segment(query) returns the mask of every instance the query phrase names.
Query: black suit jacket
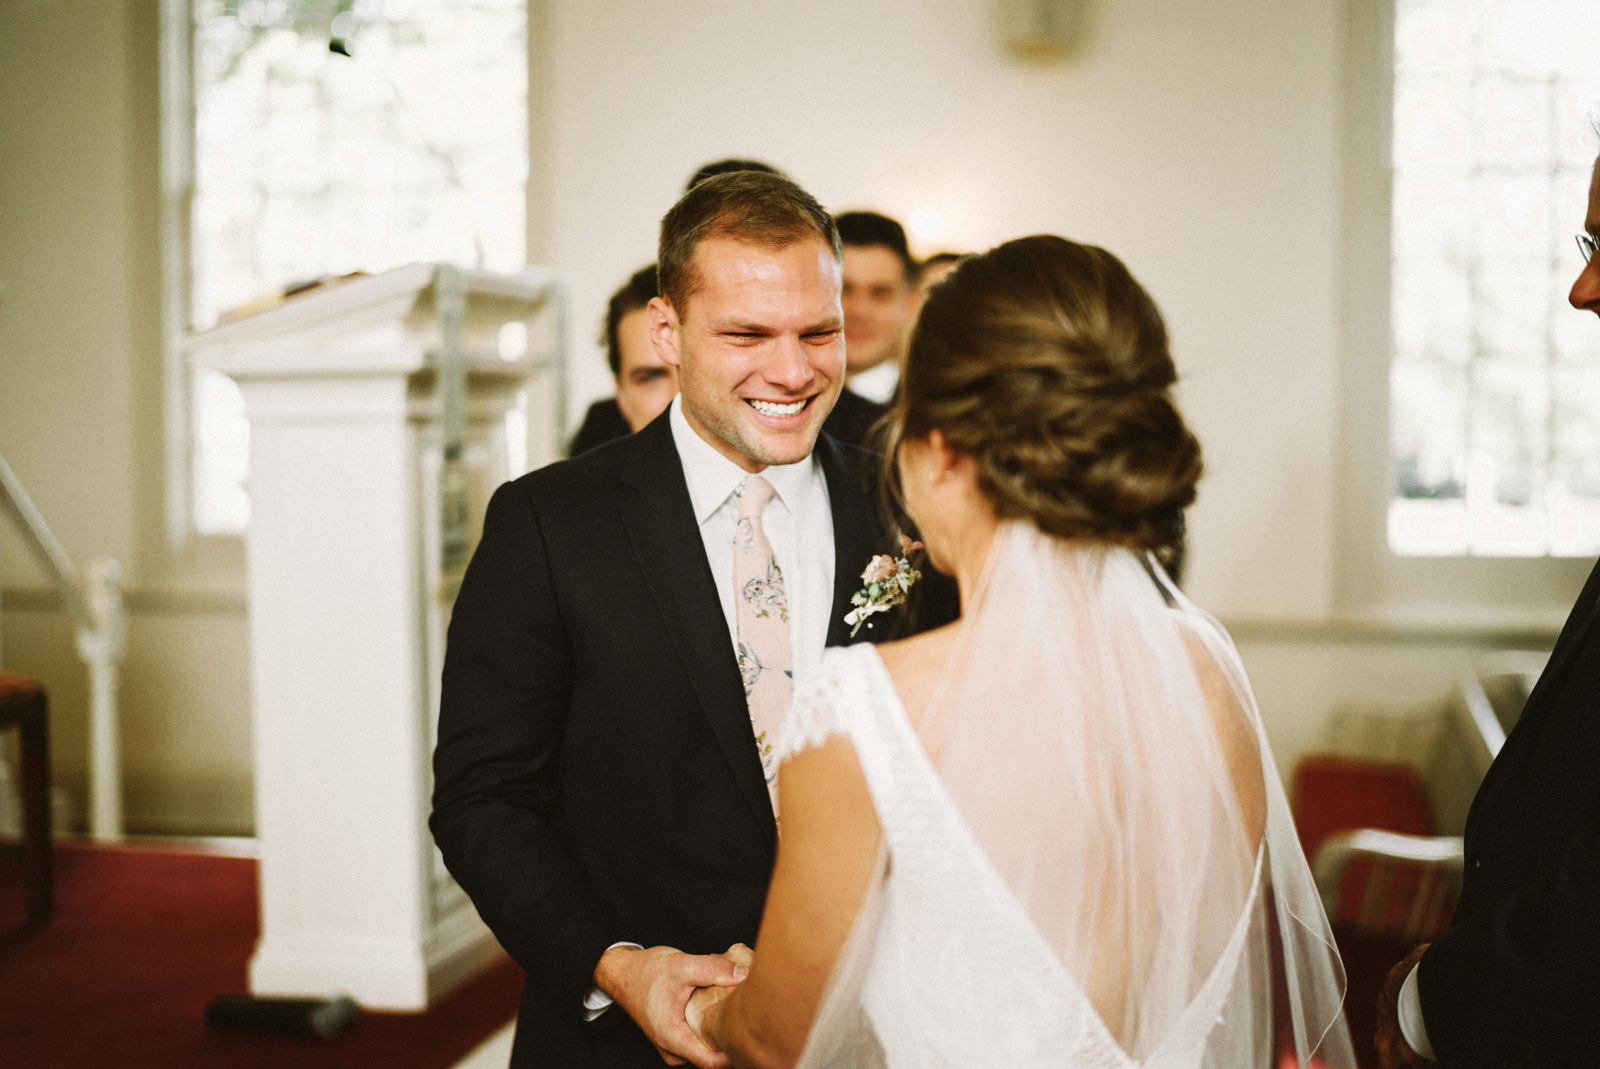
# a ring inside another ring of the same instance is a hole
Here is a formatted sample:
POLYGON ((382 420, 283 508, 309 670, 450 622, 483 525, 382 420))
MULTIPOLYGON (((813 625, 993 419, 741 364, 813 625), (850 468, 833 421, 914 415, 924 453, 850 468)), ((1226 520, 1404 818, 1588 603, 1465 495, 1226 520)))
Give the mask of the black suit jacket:
POLYGON ((1462 898, 1449 928, 1433 942, 1421 961, 1418 983, 1429 1038, 1442 1065, 1449 1067, 1600 1065, 1600 567, 1591 574, 1520 717, 1474 798, 1465 832, 1465 877, 1462 898))
MULTIPOLYGON (((659 1058, 627 1016, 616 1008, 585 1024, 581 1004, 599 957, 615 941, 672 946, 691 953, 719 952, 736 941, 754 944, 776 847, 773 818, 728 631, 665 413, 641 432, 499 487, 488 507, 482 538, 466 573, 449 627, 435 768, 433 832, 447 865, 504 947, 528 973, 513 1057, 513 1065, 660 1065, 659 1058)), ((828 644, 849 641, 843 617, 869 556, 892 548, 857 477, 866 465, 825 434, 815 448, 829 490, 836 547, 835 590, 828 644)))
POLYGON ((626 436, 632 432, 614 397, 594 401, 586 411, 585 416, 568 447, 567 456, 577 456, 614 439, 626 436))
POLYGON ((888 407, 853 392, 844 386, 824 425, 824 431, 838 440, 856 445, 868 450, 880 449, 880 443, 871 439, 871 432, 877 420, 888 411, 888 407))

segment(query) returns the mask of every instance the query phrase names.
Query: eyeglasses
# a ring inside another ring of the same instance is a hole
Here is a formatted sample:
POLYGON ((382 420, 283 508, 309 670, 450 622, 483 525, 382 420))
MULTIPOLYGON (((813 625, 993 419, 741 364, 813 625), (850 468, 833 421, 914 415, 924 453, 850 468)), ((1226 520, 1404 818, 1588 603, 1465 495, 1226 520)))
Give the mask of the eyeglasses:
POLYGON ((1585 263, 1588 264, 1600 249, 1600 240, 1587 234, 1577 234, 1576 240, 1585 263))

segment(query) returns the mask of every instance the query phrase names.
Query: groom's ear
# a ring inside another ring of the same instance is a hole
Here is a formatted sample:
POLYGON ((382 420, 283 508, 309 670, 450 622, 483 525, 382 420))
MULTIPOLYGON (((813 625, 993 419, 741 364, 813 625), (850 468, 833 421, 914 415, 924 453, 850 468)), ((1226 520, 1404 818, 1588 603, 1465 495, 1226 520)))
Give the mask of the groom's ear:
POLYGON ((679 343, 681 336, 681 326, 676 309, 664 298, 659 296, 651 299, 646 308, 648 330, 652 345, 662 362, 676 368, 681 367, 679 343))

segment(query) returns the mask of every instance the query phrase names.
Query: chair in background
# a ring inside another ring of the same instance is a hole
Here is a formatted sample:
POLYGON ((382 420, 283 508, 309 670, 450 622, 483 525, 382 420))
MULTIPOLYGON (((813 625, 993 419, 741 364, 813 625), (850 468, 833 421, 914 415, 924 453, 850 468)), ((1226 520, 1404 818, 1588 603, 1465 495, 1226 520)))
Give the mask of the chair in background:
POLYGON ((1482 735, 1491 742, 1496 753, 1515 723, 1548 660, 1548 654, 1530 651, 1504 650, 1484 654, 1475 660, 1471 670, 1462 678, 1461 695, 1482 735))
POLYGON ((1368 930, 1427 935, 1435 913, 1452 908, 1450 851, 1456 850, 1477 788, 1512 728, 1548 657, 1544 653, 1506 650, 1479 655, 1448 698, 1397 713, 1347 712, 1335 718, 1327 751, 1309 755, 1296 764, 1290 789, 1302 845, 1319 880, 1332 919, 1368 930), (1421 866, 1435 870, 1435 881, 1414 888, 1425 899, 1398 904, 1391 900, 1401 891, 1385 871, 1376 871, 1377 887, 1367 878, 1351 879, 1351 871, 1382 862, 1388 855, 1401 870, 1421 866), (1443 893, 1444 899, 1431 904, 1427 899, 1443 893))
POLYGON ((40 923, 48 920, 54 913, 54 896, 48 729, 48 703, 46 691, 38 681, 15 673, 0 672, 0 728, 16 726, 20 737, 23 825, 22 847, 26 868, 26 914, 29 922, 40 923))
POLYGON ((1476 659, 1451 696, 1400 715, 1352 714, 1336 719, 1331 752, 1309 755, 1293 770, 1292 796, 1302 842, 1334 931, 1348 976, 1347 1015, 1359 1058, 1372 1065, 1370 1040, 1375 1023, 1374 1001, 1389 968, 1419 943, 1428 941, 1449 923, 1460 895, 1463 867, 1461 838, 1473 797, 1542 670, 1546 654, 1498 650, 1476 659))

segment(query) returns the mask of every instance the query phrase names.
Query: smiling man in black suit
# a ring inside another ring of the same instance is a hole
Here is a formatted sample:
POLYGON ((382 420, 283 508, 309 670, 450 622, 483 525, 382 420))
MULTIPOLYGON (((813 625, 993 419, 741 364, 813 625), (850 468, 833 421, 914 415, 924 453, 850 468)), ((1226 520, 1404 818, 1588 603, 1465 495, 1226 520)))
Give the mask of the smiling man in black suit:
POLYGON ((844 616, 868 558, 893 547, 859 481, 863 455, 819 432, 844 381, 840 247, 833 221, 809 194, 781 176, 744 171, 708 179, 688 191, 662 222, 659 296, 649 307, 651 338, 665 361, 680 369, 681 396, 642 432, 501 486, 489 505, 482 536, 457 600, 448 636, 431 827, 448 865, 502 944, 527 972, 512 1065, 722 1064, 683 1026, 682 1007, 696 985, 737 983, 743 973, 719 953, 735 942, 754 943, 775 851, 775 819, 747 687, 752 677, 735 604, 735 547, 751 521, 739 506, 753 478, 773 495, 756 517, 770 543, 794 676, 813 668, 825 645, 849 641, 844 616))

